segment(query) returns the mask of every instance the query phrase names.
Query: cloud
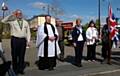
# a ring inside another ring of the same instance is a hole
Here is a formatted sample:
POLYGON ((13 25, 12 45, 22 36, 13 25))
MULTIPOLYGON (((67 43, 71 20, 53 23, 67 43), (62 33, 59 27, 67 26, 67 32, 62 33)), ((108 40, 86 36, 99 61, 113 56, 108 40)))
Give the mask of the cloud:
POLYGON ((75 14, 73 15, 71 15, 70 18, 78 18, 79 16, 75 14))
POLYGON ((41 9, 47 7, 48 4, 46 3, 40 2, 36 2, 31 4, 32 6, 32 7, 36 8, 40 8, 41 9))
POLYGON ((74 15, 66 15, 67 18, 75 19, 78 18, 82 18, 82 17, 76 14, 72 14, 74 15))

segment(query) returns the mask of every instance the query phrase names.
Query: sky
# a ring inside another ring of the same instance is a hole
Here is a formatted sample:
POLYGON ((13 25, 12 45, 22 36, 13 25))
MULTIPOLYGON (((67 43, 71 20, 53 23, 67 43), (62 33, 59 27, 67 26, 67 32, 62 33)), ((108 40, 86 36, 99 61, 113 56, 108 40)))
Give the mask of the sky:
MULTIPOLYGON (((98 19, 98 0, 0 0, 0 2, 1 6, 4 1, 7 5, 9 9, 6 13, 6 14, 10 14, 11 13, 16 9, 21 9, 26 17, 29 18, 34 17, 32 16, 43 14, 47 14, 47 5, 49 5, 50 7, 54 7, 53 6, 60 9, 61 12, 62 10, 62 14, 57 16, 59 18, 65 22, 69 22, 75 20, 76 18, 80 18, 82 19, 82 23, 84 24, 89 22, 90 20, 94 20, 98 19), (42 8, 45 7, 44 9, 42 8)), ((112 7, 113 13, 114 13, 116 17, 120 17, 120 9, 118 12, 117 8, 120 8, 120 0, 100 0, 101 8, 101 22, 104 23, 105 21, 105 19, 108 15, 108 5, 110 1, 112 7)), ((0 9, 0 14, 2 17, 2 12, 0 9)), ((52 13, 50 10, 50 14, 52 15, 52 13)))

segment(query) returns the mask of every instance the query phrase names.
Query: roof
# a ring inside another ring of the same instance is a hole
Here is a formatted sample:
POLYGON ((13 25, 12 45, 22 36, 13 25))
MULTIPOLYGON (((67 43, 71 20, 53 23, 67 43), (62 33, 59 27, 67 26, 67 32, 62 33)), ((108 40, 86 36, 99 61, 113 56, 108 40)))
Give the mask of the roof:
POLYGON ((40 14, 42 15, 37 15, 33 16, 30 20, 29 18, 29 21, 34 19, 38 17, 44 17, 48 15, 46 14, 40 14))

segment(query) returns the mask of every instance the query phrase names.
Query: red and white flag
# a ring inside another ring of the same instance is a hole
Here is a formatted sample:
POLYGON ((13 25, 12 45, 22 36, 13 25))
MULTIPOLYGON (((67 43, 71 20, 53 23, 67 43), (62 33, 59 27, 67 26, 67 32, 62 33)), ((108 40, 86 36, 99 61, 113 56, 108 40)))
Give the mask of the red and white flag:
POLYGON ((109 3, 109 8, 108 13, 110 24, 110 28, 111 34, 110 32, 110 37, 112 40, 115 35, 117 31, 116 27, 117 25, 117 23, 115 19, 114 14, 113 14, 111 5, 109 3))

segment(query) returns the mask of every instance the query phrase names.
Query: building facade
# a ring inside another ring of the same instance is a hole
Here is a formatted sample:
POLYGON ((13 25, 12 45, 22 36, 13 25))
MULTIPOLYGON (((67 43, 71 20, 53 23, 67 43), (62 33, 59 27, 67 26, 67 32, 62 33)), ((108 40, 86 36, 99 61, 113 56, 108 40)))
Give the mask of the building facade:
MULTIPOLYGON (((30 28, 35 28, 39 26, 45 22, 45 16, 47 15, 38 15, 36 16, 35 16, 30 19, 29 18, 30 28)), ((51 17, 51 22, 54 26, 55 24, 55 18, 53 17, 51 17)))

